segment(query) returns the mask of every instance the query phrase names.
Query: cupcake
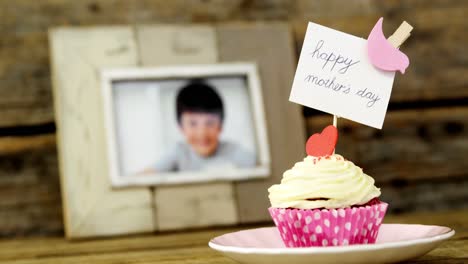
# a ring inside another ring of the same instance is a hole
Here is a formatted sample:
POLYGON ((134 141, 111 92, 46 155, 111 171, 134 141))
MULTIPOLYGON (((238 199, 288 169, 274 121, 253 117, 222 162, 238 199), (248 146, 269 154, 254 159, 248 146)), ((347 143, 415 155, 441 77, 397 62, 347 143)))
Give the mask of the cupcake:
POLYGON ((374 179, 363 172, 363 170, 352 162, 333 152, 337 139, 337 129, 333 126, 329 126, 320 134, 313 135, 308 141, 306 146, 308 155, 303 161, 297 163, 283 174, 283 178, 280 184, 273 185, 268 189, 271 206, 269 210, 271 216, 280 233, 282 239, 287 247, 334 246, 375 243, 381 223, 388 205, 378 199, 381 190, 374 185, 374 179))

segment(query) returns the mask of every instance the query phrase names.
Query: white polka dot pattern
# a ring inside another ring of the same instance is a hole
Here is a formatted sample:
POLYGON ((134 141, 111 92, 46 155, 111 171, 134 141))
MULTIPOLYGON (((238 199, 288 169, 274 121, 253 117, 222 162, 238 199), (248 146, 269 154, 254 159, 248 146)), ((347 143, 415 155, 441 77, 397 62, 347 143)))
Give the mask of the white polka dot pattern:
POLYGON ((278 228, 281 237, 287 247, 333 246, 374 243, 378 237, 378 232, 387 208, 388 204, 381 202, 377 204, 343 209, 315 209, 311 210, 291 209, 269 208, 269 212, 278 228))

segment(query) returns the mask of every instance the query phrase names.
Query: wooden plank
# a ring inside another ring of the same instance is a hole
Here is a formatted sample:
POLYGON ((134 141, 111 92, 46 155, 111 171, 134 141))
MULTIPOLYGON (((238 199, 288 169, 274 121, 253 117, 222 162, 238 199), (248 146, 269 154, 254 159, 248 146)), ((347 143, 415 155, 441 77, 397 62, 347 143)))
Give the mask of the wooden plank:
POLYGON ((411 183, 407 183, 395 181, 394 183, 388 184, 376 184, 381 188, 382 194, 380 199, 389 203, 390 205, 389 212, 404 213, 419 211, 438 211, 453 210, 467 208, 468 200, 468 177, 462 178, 449 178, 445 180, 428 180, 411 183))
POLYGON ((236 198, 238 202, 241 223, 267 220, 269 217, 267 209, 270 205, 267 190, 269 186, 280 181, 283 172, 305 156, 304 150, 305 138, 303 121, 299 106, 288 101, 293 75, 295 60, 291 32, 287 24, 277 23, 260 23, 256 24, 231 24, 218 26, 219 50, 220 60, 224 62, 241 61, 253 61, 258 64, 264 101, 271 157, 272 174, 268 179, 248 182, 240 182, 236 184, 236 198))
POLYGON ((55 141, 55 135, 46 135, 42 136, 22 137, 0 137, 0 237, 11 236, 48 235, 54 234, 60 236, 63 232, 60 192, 55 141))
POLYGON ((319 0, 315 1, 303 0, 290 1, 286 0, 262 2, 247 2, 227 0, 207 1, 168 1, 163 3, 151 0, 135 1, 118 0, 112 1, 99 0, 91 2, 84 1, 72 2, 65 0, 45 0, 32 4, 28 0, 0 1, 0 13, 3 19, 2 30, 17 33, 46 31, 50 25, 89 25, 150 23, 156 21, 163 21, 167 23, 182 22, 222 22, 236 20, 285 20, 294 18, 351 17, 372 14, 381 15, 385 17, 396 16, 408 13, 413 14, 421 10, 442 10, 453 7, 465 7, 464 1, 456 0, 422 0, 404 1, 400 0, 392 1, 347 1, 345 5, 339 0, 319 0), (24 18, 23 14, 35 14, 24 18))
POLYGON ((0 62, 0 106, 0 126, 30 125, 51 122, 53 119, 53 108, 50 84, 50 73, 48 65, 47 33, 43 32, 37 32, 39 33, 17 34, 2 34, 0 41, 0 56, 2 59, 0 62))
MULTIPOLYGON (((202 183, 183 186, 163 186, 155 188, 154 202, 156 210, 155 215, 155 224, 158 230, 166 230, 178 228, 187 228, 217 225, 235 224, 238 220, 236 208, 236 202, 232 194, 232 183, 224 183, 210 184, 202 183)), ((196 63, 201 64, 217 62, 216 33, 212 26, 176 26, 150 25, 136 27, 142 66, 162 66, 181 63, 196 63)))
POLYGON ((70 29, 60 28, 50 31, 56 117, 63 202, 64 206, 64 217, 66 236, 72 238, 154 231, 152 211, 151 194, 147 188, 118 190, 112 190, 108 176, 108 166, 106 156, 106 145, 99 80, 99 67, 119 67, 137 65, 137 56, 135 40, 131 27, 101 27, 89 29, 79 28, 70 29))
MULTIPOLYGON (((63 263, 65 264, 72 263, 94 263, 98 264, 117 263, 124 261, 135 263, 149 263, 176 264, 194 263, 195 259, 198 263, 217 264, 232 264, 237 263, 206 247, 199 247, 195 248, 168 249, 157 251, 129 252, 115 252, 111 254, 89 255, 84 255, 68 257, 54 257, 34 259, 24 259, 13 262, 19 264, 63 263)), ((411 263, 421 263, 438 264, 442 263, 447 264, 454 264, 465 263, 468 258, 466 253, 468 248, 468 240, 457 241, 453 241, 446 242, 440 247, 420 258, 411 261, 411 263)))
POLYGON ((13 262, 16 264, 46 264, 53 263, 72 264, 91 263, 95 264, 116 263, 121 263, 125 261, 136 264, 141 263, 176 264, 185 264, 194 263, 195 259, 198 263, 209 264, 236 264, 236 262, 225 257, 205 246, 201 247, 176 249, 167 249, 155 251, 131 252, 127 252, 123 251, 119 252, 114 252, 106 254, 73 256, 73 257, 62 256, 34 259, 24 259, 13 262))
POLYGON ((211 63, 217 61, 217 51, 216 40, 212 28, 207 26, 198 26, 192 25, 188 27, 177 27, 160 25, 156 27, 148 26, 144 26, 138 27, 139 45, 141 64, 145 66, 165 66, 181 64, 190 64, 211 63))
MULTIPOLYGON (((13 191, 6 192, 6 195, 14 193, 27 193, 25 201, 19 201, 15 204, 7 206, 0 206, 0 213, 2 228, 0 232, 0 237, 23 237, 46 236, 63 236, 63 225, 60 198, 53 201, 48 201, 56 198, 59 194, 55 189, 59 189, 58 185, 50 187, 43 184, 38 186, 27 186, 23 188, 18 188, 12 187, 13 191), (51 196, 45 192, 50 189, 54 189, 51 196), (38 200, 34 200, 34 197, 38 197, 38 200), (50 198, 45 199, 48 195, 50 198), (37 188, 40 190, 33 190, 37 188)), ((0 188, 2 192, 4 188, 0 188)), ((4 197, 2 193, 1 197, 4 197)))
POLYGON ((458 240, 453 239, 443 243, 443 244, 427 254, 411 262, 418 263, 456 264, 468 263, 468 239, 465 237, 458 240))
POLYGON ((232 185, 225 183, 210 183, 206 184, 200 184, 196 186, 187 185, 183 186, 170 186, 162 188, 158 187, 155 192, 157 224, 158 230, 171 230, 218 225, 231 225, 238 222, 237 210, 232 185))
MULTIPOLYGON (((65 257, 56 257, 14 261, 17 264, 35 264, 58 263, 68 264, 89 263, 103 264, 118 263, 125 261, 132 263, 185 264, 194 263, 194 262, 208 264, 235 264, 236 262, 206 247, 201 248, 170 249, 153 252, 116 252, 111 254, 65 257)), ((411 261, 411 263, 442 264, 456 264, 465 263, 468 259, 466 255, 468 244, 467 240, 455 241, 445 242, 446 248, 440 247, 422 257, 411 261)))
MULTIPOLYGON (((155 252, 168 249, 189 248, 196 248, 207 247, 207 241, 214 237, 219 236, 225 233, 239 231, 242 227, 219 228, 210 230, 188 231, 173 233, 164 233, 153 235, 114 238, 110 239, 93 240, 77 241, 69 242, 61 238, 27 238, 11 240, 0 240, 0 262, 18 259, 35 259, 55 257, 70 257, 84 255, 92 255, 111 254, 117 252, 155 252)), ((245 228, 260 227, 258 226, 250 226, 245 228)))
POLYGON ((36 150, 44 148, 50 148, 54 149, 55 147, 56 138, 55 134, 42 134, 44 135, 24 136, 16 136, 0 137, 0 155, 7 155, 11 154, 27 152, 27 151, 36 150))
POLYGON ((366 15, 377 15, 385 17, 390 17, 399 16, 403 13, 410 12, 414 13, 420 10, 438 10, 450 8, 466 7, 460 0, 416 0, 409 2, 400 0, 380 2, 370 1, 348 1, 344 7, 342 0, 319 0, 315 1, 301 0, 296 0, 295 5, 294 16, 303 18, 307 17, 312 18, 319 18, 354 17, 366 15), (325 13, 324 10, 330 11, 325 13))
MULTIPOLYGON (((437 179, 445 179, 449 177, 465 177, 468 170, 466 160, 468 149, 468 111, 468 107, 449 107, 447 108, 421 109, 394 111, 387 114, 383 129, 378 130, 347 120, 339 119, 339 125, 340 135, 337 147, 338 153, 354 153, 349 159, 365 169, 368 174, 373 176, 380 184, 398 181, 409 181, 437 179)), ((319 130, 330 123, 330 117, 321 115, 307 118, 307 126, 309 133, 319 130)))
MULTIPOLYGON (((76 242, 69 244, 65 243, 62 239, 43 239, 21 240, 4 241, 0 243, 2 247, 0 251, 0 263, 15 260, 28 260, 34 263, 43 263, 47 260, 65 259, 80 260, 82 256, 96 256, 109 255, 118 252, 127 252, 124 256, 120 255, 121 260, 134 260, 134 255, 129 253, 142 253, 148 255, 148 251, 152 253, 154 258, 167 252, 173 253, 175 257, 180 249, 194 249, 208 253, 200 256, 212 261, 212 251, 206 247, 206 241, 212 237, 207 235, 202 236, 198 236, 199 231, 187 236, 181 236, 177 234, 166 236, 177 242, 164 245, 157 239, 148 239, 148 237, 137 237, 129 239, 106 240, 96 243, 96 241, 76 242), (199 240, 201 243, 188 243, 194 240, 199 240), (160 246, 150 246, 155 244, 160 246)), ((463 248, 468 242, 463 236, 458 235, 451 240, 443 244, 437 249, 433 253, 429 254, 430 258, 434 258, 445 255, 455 248, 463 248)), ((452 253, 452 256, 464 257, 459 251, 457 255, 452 253)), ((176 260, 181 261, 185 260, 180 255, 176 260)), ((422 214, 431 218, 435 214, 422 214)), ((409 223, 422 223, 420 218, 419 222, 409 221, 409 223)), ((394 217, 390 219, 401 219, 402 217, 394 217)), ((221 235, 221 232, 213 233, 215 235, 221 235)), ((231 232, 235 230, 226 230, 223 232, 231 232)), ((426 221, 430 224, 435 224, 434 222, 426 221)), ((455 228, 458 234, 460 228, 455 228)), ((451 213, 444 217, 450 217, 451 213)), ((428 255, 422 258, 427 259, 428 255)), ((163 238, 164 243, 167 240, 163 238)), ((215 260, 224 260, 221 258, 215 260)), ((441 225, 446 225, 446 222, 441 225)))

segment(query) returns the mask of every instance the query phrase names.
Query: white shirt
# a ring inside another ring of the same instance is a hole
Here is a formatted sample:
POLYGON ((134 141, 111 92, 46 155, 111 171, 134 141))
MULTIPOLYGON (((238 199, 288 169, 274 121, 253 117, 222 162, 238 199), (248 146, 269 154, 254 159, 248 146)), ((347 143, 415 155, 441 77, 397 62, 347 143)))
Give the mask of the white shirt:
POLYGON ((179 142, 173 147, 169 153, 156 162, 155 169, 158 172, 190 171, 196 171, 217 170, 226 168, 250 168, 256 166, 256 157, 251 153, 243 149, 237 144, 230 142, 219 142, 218 148, 214 154, 208 157, 203 157, 196 153, 187 143, 179 142))

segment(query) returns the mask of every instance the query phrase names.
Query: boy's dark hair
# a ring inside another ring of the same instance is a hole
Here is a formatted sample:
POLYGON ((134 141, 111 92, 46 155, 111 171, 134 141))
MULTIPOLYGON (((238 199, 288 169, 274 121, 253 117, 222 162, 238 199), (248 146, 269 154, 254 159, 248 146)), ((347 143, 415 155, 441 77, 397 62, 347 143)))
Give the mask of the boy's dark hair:
POLYGON ((221 98, 218 94, 213 87, 199 80, 193 80, 188 84, 181 89, 178 94, 176 98, 176 106, 177 120, 180 124, 182 114, 185 112, 192 112, 207 113, 218 114, 222 122, 224 118, 224 112, 223 103, 221 98))

